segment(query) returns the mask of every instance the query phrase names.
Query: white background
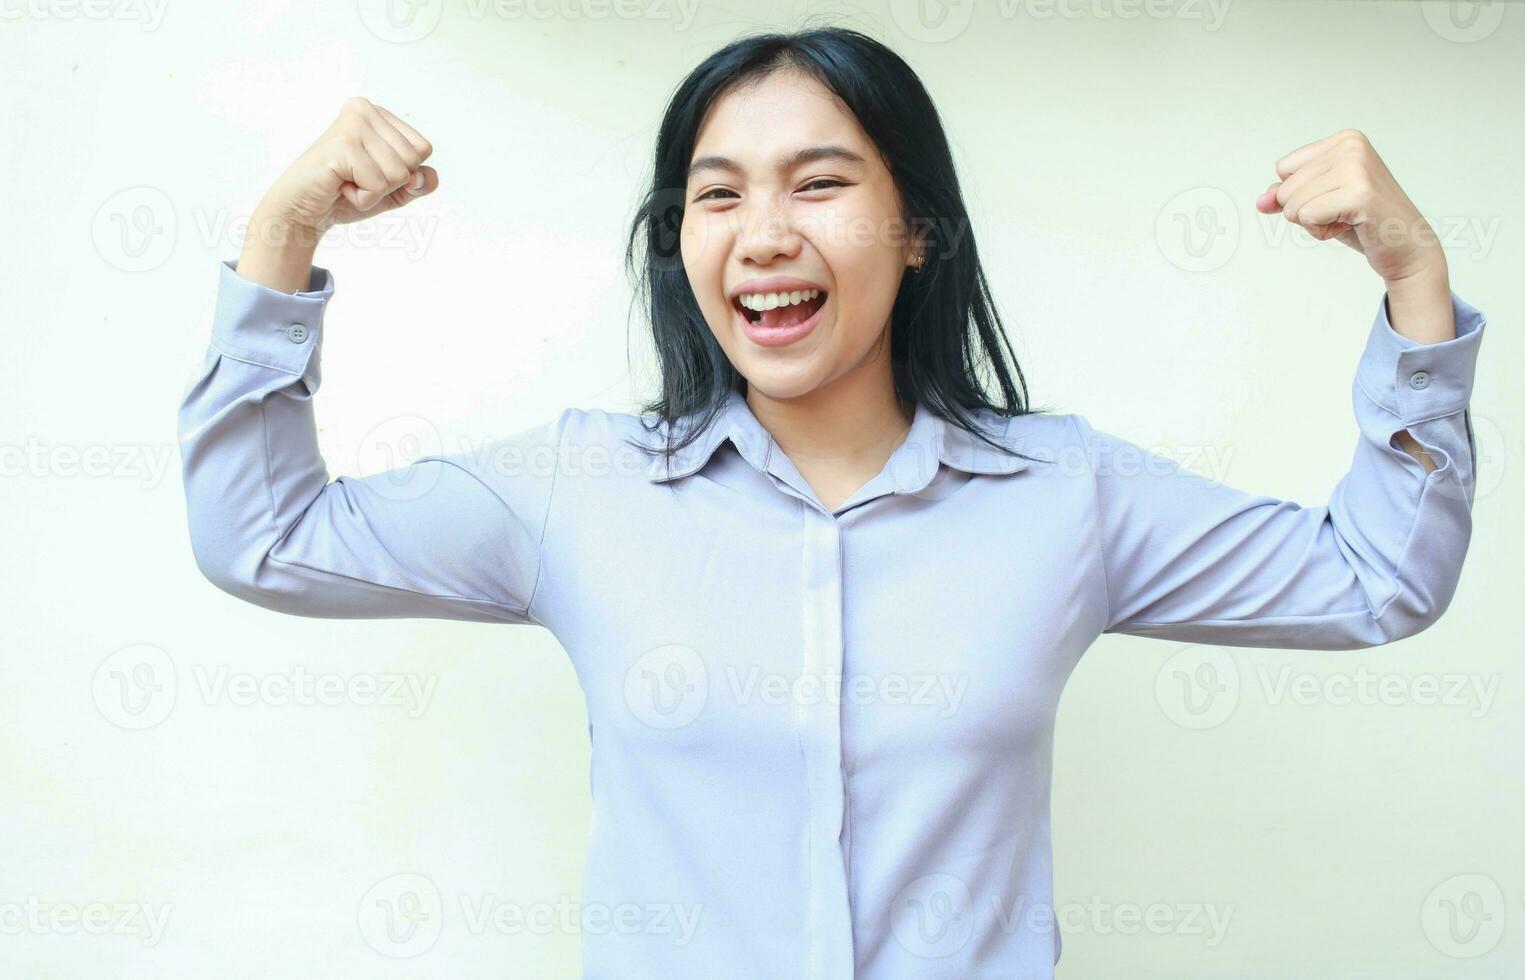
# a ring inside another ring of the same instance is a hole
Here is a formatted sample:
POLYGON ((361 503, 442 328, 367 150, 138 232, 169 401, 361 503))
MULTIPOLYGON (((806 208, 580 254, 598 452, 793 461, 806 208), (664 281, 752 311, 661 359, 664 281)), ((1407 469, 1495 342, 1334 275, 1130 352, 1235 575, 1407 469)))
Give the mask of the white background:
MULTIPOLYGON (((576 977, 576 928, 473 928, 470 910, 575 911, 588 812, 586 715, 573 673, 554 637, 540 629, 411 620, 360 622, 286 618, 224 596, 197 573, 187 538, 173 416, 208 340, 219 261, 237 257, 246 215, 268 185, 356 93, 389 107, 431 139, 443 186, 375 230, 341 229, 317 259, 335 275, 317 409, 331 475, 373 473, 420 453, 418 431, 450 450, 553 418, 567 405, 630 412, 655 382, 647 335, 620 260, 664 101, 690 67, 744 31, 803 24, 806 4, 415 5, 411 19, 373 4, 0 1, 0 324, 0 482, 5 560, 0 566, 0 976, 35 978, 576 977), (377 952, 375 908, 407 891, 440 901, 410 959, 377 952), (349 689, 332 704, 303 703, 283 685, 305 673, 349 689), (357 686, 372 678, 425 690, 380 704, 357 686), (120 685, 144 679, 141 702, 123 706, 120 685)), ((812 22, 858 27, 888 42, 922 75, 949 128, 983 260, 1036 403, 1071 412, 1238 487, 1322 505, 1354 449, 1350 380, 1383 291, 1360 255, 1253 210, 1280 155, 1347 126, 1362 130, 1445 241, 1454 289, 1489 317, 1472 406, 1481 456, 1472 546, 1455 602, 1437 626, 1386 648, 1348 652, 1223 650, 1107 636, 1086 654, 1058 714, 1053 815, 1064 978, 1509 977, 1525 968, 1525 698, 1518 624, 1524 402, 1519 389, 1525 7, 1512 4, 1071 1, 950 5, 933 28, 909 4, 809 5, 812 22), (1170 693, 1199 660, 1237 680, 1237 695, 1204 724, 1170 693), (1181 225, 1205 217, 1217 237, 1186 240, 1181 225)))

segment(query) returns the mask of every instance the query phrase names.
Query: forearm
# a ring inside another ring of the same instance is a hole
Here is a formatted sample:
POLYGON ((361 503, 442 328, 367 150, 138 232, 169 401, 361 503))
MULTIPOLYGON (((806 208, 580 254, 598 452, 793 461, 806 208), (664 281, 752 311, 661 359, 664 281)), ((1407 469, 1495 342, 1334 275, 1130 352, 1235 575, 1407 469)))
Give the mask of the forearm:
MULTIPOLYGON (((1387 283, 1386 301, 1389 321, 1395 332, 1420 344, 1436 343, 1454 339, 1456 335, 1447 269, 1442 258, 1435 270, 1387 283)), ((1395 436, 1400 447, 1424 466, 1427 473, 1435 470, 1437 465, 1405 429, 1395 436)))
POLYGON ((317 232, 294 223, 261 207, 257 209, 251 218, 236 269, 237 273, 250 281, 287 293, 295 293, 309 290, 314 257, 320 236, 317 232))

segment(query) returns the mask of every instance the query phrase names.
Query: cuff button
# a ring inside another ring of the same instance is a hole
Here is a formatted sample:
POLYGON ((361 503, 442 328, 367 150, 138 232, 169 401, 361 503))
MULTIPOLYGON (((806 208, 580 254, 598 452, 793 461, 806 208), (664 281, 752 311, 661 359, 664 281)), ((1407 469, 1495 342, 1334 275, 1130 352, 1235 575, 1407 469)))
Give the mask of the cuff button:
POLYGON ((286 332, 289 339, 295 343, 302 343, 308 338, 308 329, 302 323, 294 323, 289 326, 286 332))

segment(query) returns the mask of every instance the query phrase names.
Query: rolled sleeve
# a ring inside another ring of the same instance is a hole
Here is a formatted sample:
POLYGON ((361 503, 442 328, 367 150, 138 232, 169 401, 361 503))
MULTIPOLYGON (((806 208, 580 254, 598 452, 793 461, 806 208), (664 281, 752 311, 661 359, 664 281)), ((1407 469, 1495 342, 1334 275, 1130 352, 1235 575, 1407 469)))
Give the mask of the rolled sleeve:
POLYGON ((334 281, 330 270, 316 266, 312 267, 308 289, 297 293, 287 293, 250 280, 236 271, 237 260, 223 260, 219 266, 219 283, 211 339, 212 345, 225 356, 298 376, 318 367, 324 312, 334 292, 334 281))
POLYGON ((1485 319, 1482 313, 1452 292, 1450 296, 1456 331, 1454 339, 1424 345, 1396 332, 1389 321, 1386 295, 1380 300, 1356 377, 1366 396, 1407 425, 1454 414, 1464 409, 1470 400, 1485 319))

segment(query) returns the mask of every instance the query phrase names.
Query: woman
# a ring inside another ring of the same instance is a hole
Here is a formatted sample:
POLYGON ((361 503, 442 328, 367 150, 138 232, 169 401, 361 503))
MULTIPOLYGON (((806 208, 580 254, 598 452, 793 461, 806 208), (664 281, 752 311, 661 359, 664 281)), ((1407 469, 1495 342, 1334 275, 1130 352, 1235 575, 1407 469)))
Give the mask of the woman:
POLYGON ((946 140, 931 100, 903 60, 862 34, 831 29, 741 39, 701 63, 674 94, 658 134, 653 182, 630 237, 661 363, 661 396, 638 415, 573 408, 478 452, 428 457, 398 471, 328 483, 312 416, 323 321, 334 277, 310 261, 322 230, 394 208, 439 185, 426 140, 392 113, 358 98, 265 196, 238 264, 225 262, 205 372, 186 395, 179 418, 192 543, 200 569, 221 589, 261 606, 306 617, 434 617, 547 626, 570 654, 587 700, 593 751, 593 813, 583 905, 636 911, 633 928, 583 928, 586 977, 1048 977, 1057 959, 1048 814, 1053 719, 1063 684, 1083 652, 1103 632, 1242 646, 1355 649, 1410 636, 1436 621, 1451 600, 1469 539, 1474 458, 1467 404, 1484 318, 1450 291, 1444 258, 1427 227, 1361 135, 1348 130, 1289 153, 1257 206, 1359 249, 1386 285, 1352 389, 1360 439, 1327 507, 1309 508, 1217 484, 1089 425, 1084 416, 1032 410, 988 293, 946 140))

